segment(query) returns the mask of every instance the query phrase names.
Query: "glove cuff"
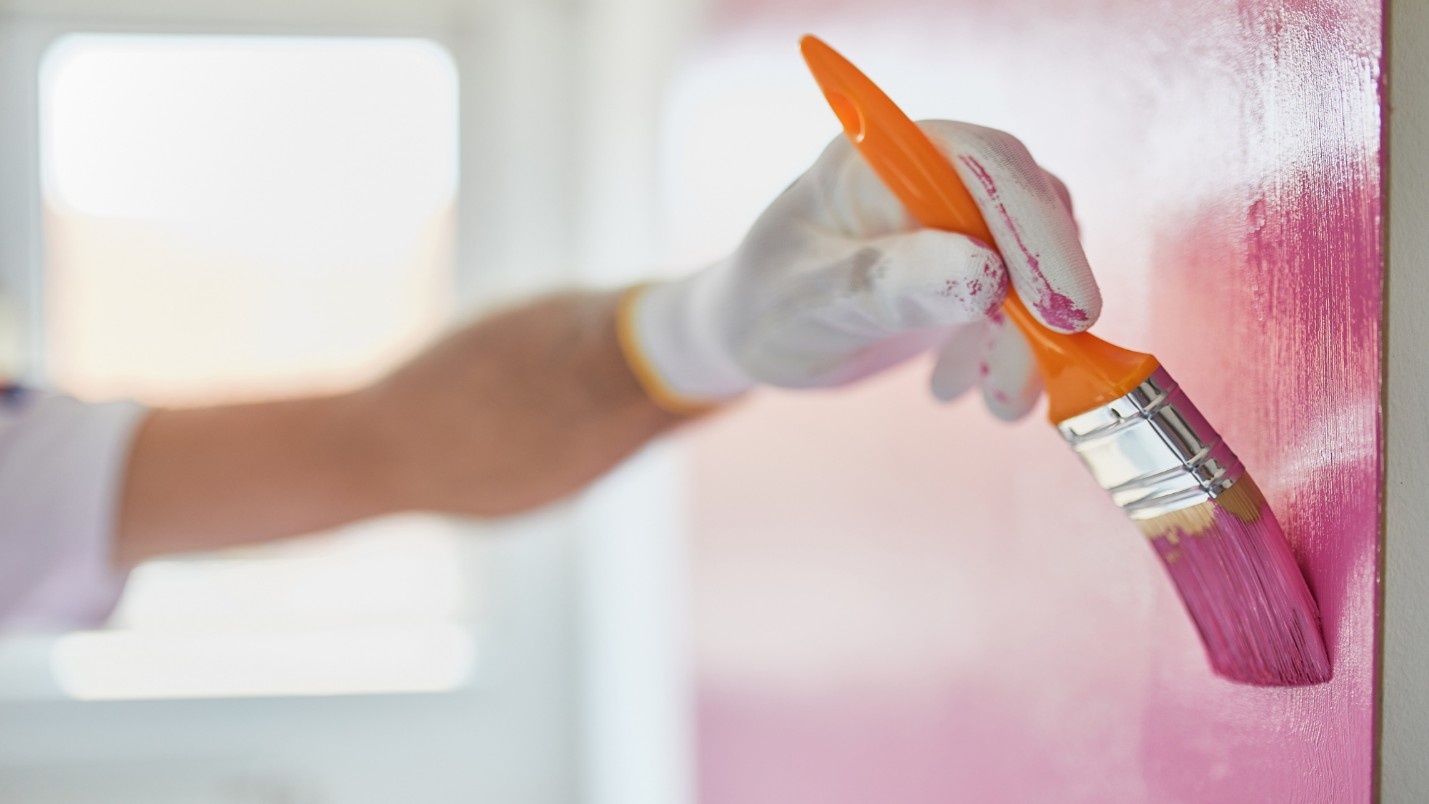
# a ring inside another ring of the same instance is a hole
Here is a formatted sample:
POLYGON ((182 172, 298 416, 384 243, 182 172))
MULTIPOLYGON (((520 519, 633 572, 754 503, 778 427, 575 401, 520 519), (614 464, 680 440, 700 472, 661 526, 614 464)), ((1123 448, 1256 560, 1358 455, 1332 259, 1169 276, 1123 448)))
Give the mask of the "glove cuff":
POLYGON ((650 399, 663 409, 681 415, 698 415, 729 402, 751 388, 753 383, 720 344, 718 321, 699 301, 701 281, 707 281, 712 271, 706 271, 678 282, 632 287, 621 297, 617 317, 617 331, 621 349, 632 372, 650 399))

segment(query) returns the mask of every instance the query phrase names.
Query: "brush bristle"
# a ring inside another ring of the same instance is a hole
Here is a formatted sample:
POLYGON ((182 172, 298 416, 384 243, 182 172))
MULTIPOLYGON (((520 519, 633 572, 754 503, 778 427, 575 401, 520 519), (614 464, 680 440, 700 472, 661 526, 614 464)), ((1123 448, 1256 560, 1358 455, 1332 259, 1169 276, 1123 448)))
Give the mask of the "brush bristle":
POLYGON ((1231 680, 1258 685, 1309 685, 1328 681, 1332 672, 1321 634, 1318 609, 1275 518, 1250 476, 1243 476, 1214 500, 1138 523, 1161 557, 1201 634, 1215 672, 1231 680))

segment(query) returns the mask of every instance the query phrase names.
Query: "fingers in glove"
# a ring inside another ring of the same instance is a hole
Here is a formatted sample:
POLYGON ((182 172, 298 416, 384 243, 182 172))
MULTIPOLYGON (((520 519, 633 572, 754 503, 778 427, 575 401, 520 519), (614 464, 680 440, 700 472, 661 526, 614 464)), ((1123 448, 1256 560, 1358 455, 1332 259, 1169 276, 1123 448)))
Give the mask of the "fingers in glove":
POLYGON ((976 321, 996 310, 1006 297, 1009 276, 996 252, 974 239, 947 232, 926 229, 879 238, 858 249, 843 265, 843 280, 872 325, 871 335, 892 336, 915 330, 946 327, 976 321))
POLYGON ((813 166, 781 195, 774 205, 795 218, 807 220, 825 233, 856 239, 873 238, 919 228, 917 223, 902 204, 878 177, 846 137, 841 135, 828 145, 813 166))
POLYGON ((978 370, 985 403, 994 416, 1005 421, 1016 421, 1031 411, 1042 391, 1042 382, 1031 350, 1021 333, 1004 317, 999 315, 988 320, 983 329, 984 336, 981 363, 978 370))
POLYGON ((1020 419, 1033 409, 1042 389, 1040 376, 1030 350, 1021 334, 1000 315, 981 323, 955 328, 939 348, 930 380, 930 388, 935 398, 942 402, 951 402, 976 386, 980 386, 987 407, 997 418, 1007 421, 1020 419))
POLYGON ((1037 319, 1058 332, 1075 332, 1087 329, 1099 316, 1101 303, 1099 291, 1077 236, 1077 229, 1063 196, 1018 140, 1003 132, 969 124, 946 121, 925 121, 922 126, 949 157, 978 205, 1005 260, 1014 287, 1037 319))
POLYGON ((986 366, 983 351, 983 345, 985 340, 984 325, 978 323, 955 328, 939 348, 930 378, 930 389, 934 397, 942 402, 951 402, 979 384, 981 370, 986 366))
POLYGON ((1080 225, 1076 218, 1072 198, 1069 190, 1064 182, 1054 174, 1043 169, 1043 174, 1054 190, 1071 218, 1074 229, 1080 238, 1080 225))
POLYGON ((860 241, 830 235, 807 240, 794 258, 762 258, 751 272, 766 281, 743 291, 756 296, 738 307, 763 307, 759 315, 730 334, 731 348, 749 375, 758 380, 787 387, 837 386, 893 365, 936 345, 949 327, 979 321, 1003 303, 1010 281, 996 252, 972 238, 935 230, 921 230, 860 241))

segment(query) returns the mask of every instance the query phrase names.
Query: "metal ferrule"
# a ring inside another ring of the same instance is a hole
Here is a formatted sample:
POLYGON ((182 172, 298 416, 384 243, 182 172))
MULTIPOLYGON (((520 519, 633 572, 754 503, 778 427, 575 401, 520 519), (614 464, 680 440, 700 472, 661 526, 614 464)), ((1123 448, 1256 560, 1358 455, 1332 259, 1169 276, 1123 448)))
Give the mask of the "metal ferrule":
POLYGON ((1148 519, 1215 499, 1244 474, 1241 463, 1164 369, 1160 368, 1126 396, 1060 423, 1057 428, 1112 499, 1134 519, 1148 519))

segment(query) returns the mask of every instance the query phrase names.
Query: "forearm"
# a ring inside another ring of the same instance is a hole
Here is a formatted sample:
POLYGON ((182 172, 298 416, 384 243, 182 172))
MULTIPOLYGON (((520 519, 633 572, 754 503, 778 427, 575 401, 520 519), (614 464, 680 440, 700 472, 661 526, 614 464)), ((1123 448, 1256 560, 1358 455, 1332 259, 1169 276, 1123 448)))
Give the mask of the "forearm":
POLYGON ((235 406, 154 412, 136 435, 122 497, 116 554, 127 565, 158 554, 209 549, 281 538, 401 510, 425 510, 485 516, 515 513, 564 497, 595 479, 653 437, 680 421, 649 402, 625 364, 616 338, 614 294, 566 294, 497 315, 460 330, 373 386, 347 395, 235 406))
POLYGON ((381 441, 363 436, 360 407, 352 395, 193 409, 157 410, 142 424, 134 440, 122 492, 117 533, 116 558, 124 566, 160 554, 212 549, 268 540, 319 530, 391 510, 391 493, 379 470, 385 458, 381 441))
POLYGON ((447 338, 362 394, 375 418, 395 428, 384 440, 399 446, 397 480, 404 507, 488 516, 515 513, 564 497, 603 474, 652 438, 683 420, 659 408, 643 392, 621 353, 616 331, 617 293, 569 293, 542 298, 526 306, 492 316, 447 338))

